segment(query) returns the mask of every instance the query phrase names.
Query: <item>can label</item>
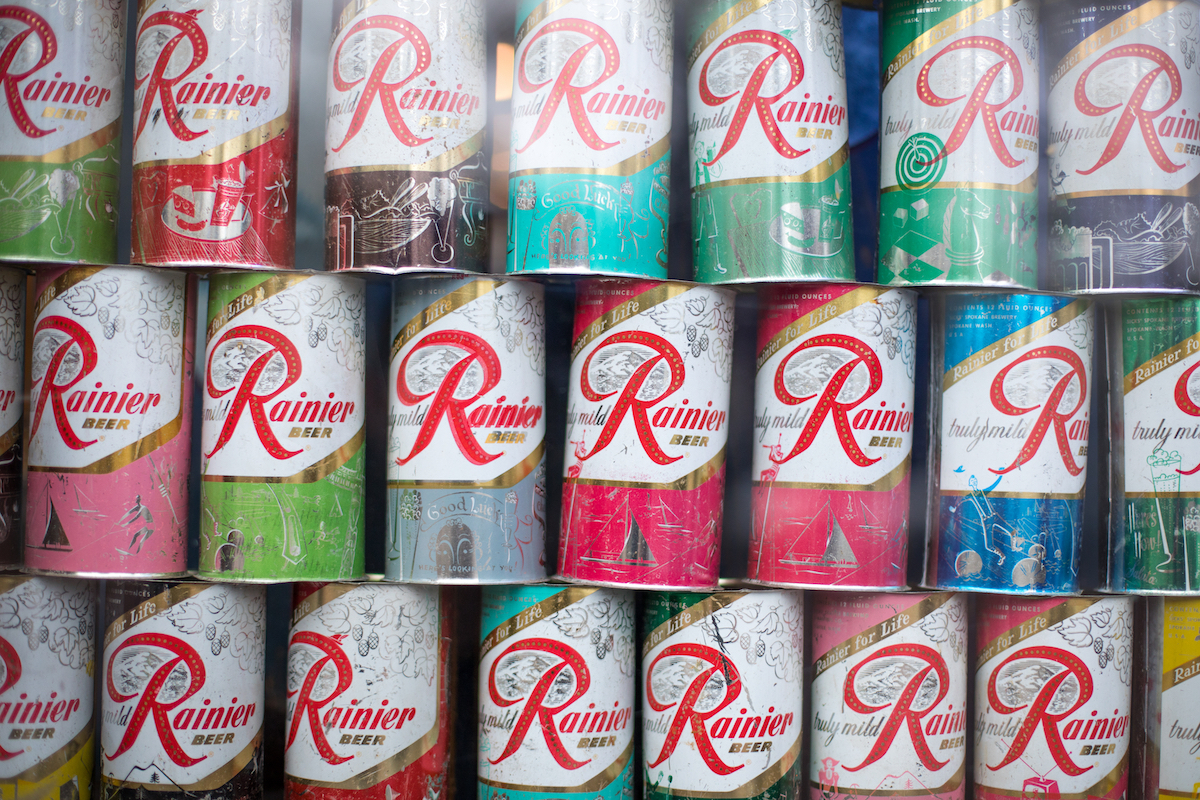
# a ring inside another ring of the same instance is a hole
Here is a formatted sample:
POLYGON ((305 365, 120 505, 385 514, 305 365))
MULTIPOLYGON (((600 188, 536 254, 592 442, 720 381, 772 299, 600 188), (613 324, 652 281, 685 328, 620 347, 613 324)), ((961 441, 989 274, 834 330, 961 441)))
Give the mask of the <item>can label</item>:
POLYGON ((734 304, 729 291, 680 283, 595 281, 581 289, 576 309, 571 364, 559 572, 574 579, 687 588, 713 588, 717 583, 731 371, 734 304))
POLYGON ((800 593, 775 591, 708 594, 660 594, 649 597, 645 618, 648 630, 642 649, 644 778, 647 797, 796 797, 803 723, 803 601, 800 593))
POLYGON ((24 381, 26 275, 21 271, 0 268, 0 566, 18 566, 22 564, 22 528, 21 495, 22 490, 24 381))
POLYGON ((846 87, 840 3, 827 0, 791 7, 768 3, 743 3, 724 0, 700 16, 688 44, 689 140, 696 279, 706 282, 731 282, 770 278, 818 278, 853 281, 854 273, 846 87))
POLYGON ((1167 598, 1162 601, 1164 608, 1162 638, 1162 669, 1157 764, 1158 775, 1157 798, 1192 797, 1200 780, 1200 773, 1197 769, 1197 755, 1200 751, 1200 723, 1195 716, 1200 704, 1200 648, 1197 644, 1197 634, 1200 630, 1200 600, 1167 598))
POLYGON ((39 274, 31 335, 25 566, 40 570, 89 573, 159 574, 180 573, 186 569, 186 534, 191 431, 192 315, 186 275, 129 267, 78 267, 39 274))
POLYGON ((267 277, 245 273, 216 277, 210 290, 201 454, 202 498, 201 574, 257 580, 341 579, 358 577, 363 569, 365 286, 349 276, 284 274, 267 277))
POLYGON ((0 235, 0 258, 39 261, 110 263, 116 262, 121 110, 124 81, 126 8, 124 0, 76 0, 71 9, 38 3, 18 3, 0 7, 0 75, 6 89, 6 106, 0 113, 0 213, 4 220, 0 235))
POLYGON ((767 582, 887 587, 905 585, 912 440, 916 325, 916 301, 911 291, 848 286, 772 289, 759 318, 754 447, 752 460, 753 490, 749 579, 767 582))
POLYGON ((575 271, 667 278, 672 71, 673 5, 669 0, 616 0, 608 4, 551 4, 522 0, 517 12, 509 183, 508 272, 575 271))
POLYGON ((967 708, 967 602, 961 594, 877 595, 820 595, 815 605, 813 634, 814 666, 812 685, 813 709, 809 796, 814 800, 869 795, 875 797, 902 796, 961 800, 965 795, 967 708))
POLYGON ((1024 797, 1115 800, 1125 796, 1128 780, 1132 667, 1133 600, 1125 597, 1032 600, 982 597, 978 613, 979 647, 975 685, 975 796, 981 800, 998 800, 1019 794, 1024 797))
POLYGON ((532 282, 446 279, 413 281, 395 286, 392 329, 394 333, 390 375, 391 399, 388 472, 390 542, 387 567, 389 578, 422 581, 445 579, 512 582, 545 578, 545 317, 542 287, 532 282))
POLYGON ((935 390, 941 396, 940 425, 937 432, 940 463, 935 511, 937 518, 930 554, 929 583, 940 588, 971 588, 1013 592, 1076 591, 1086 472, 1095 312, 1089 301, 1037 295, 996 296, 983 299, 962 295, 946 298, 941 380, 935 390))
POLYGON ((1037 286, 1037 171, 1039 159, 1039 7, 1031 0, 999 0, 981 7, 966 0, 932 4, 892 4, 883 11, 883 71, 880 172, 879 283, 1037 286))

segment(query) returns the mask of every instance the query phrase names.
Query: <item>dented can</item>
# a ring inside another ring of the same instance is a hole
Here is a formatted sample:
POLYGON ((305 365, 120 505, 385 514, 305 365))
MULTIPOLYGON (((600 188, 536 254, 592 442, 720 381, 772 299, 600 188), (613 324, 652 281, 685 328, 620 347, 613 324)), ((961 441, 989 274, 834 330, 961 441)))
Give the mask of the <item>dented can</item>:
POLYGON ((755 390, 752 516, 748 579, 757 583, 881 589, 902 588, 906 583, 910 477, 913 434, 917 312, 914 292, 870 286, 817 285, 770 287, 762 295, 759 318, 757 372, 755 390))
POLYGON ((566 580, 647 588, 710 589, 717 586, 722 520, 735 302, 731 291, 679 282, 594 280, 580 286, 577 296, 568 394, 567 433, 558 574, 566 580))
POLYGON ((364 570, 364 501, 365 287, 360 279, 344 275, 225 273, 211 279, 203 399, 199 576, 212 579, 268 582, 358 578, 364 570))
POLYGON ((25 568, 29 571, 101 576, 159 576, 184 574, 187 556, 188 481, 190 464, 195 279, 179 273, 133 267, 71 267, 39 272, 31 311, 25 524, 25 568))
POLYGON ((1200 704, 1200 600, 1189 598, 1149 598, 1143 601, 1138 613, 1142 629, 1146 631, 1136 676, 1135 704, 1143 709, 1140 730, 1135 727, 1131 761, 1145 800, 1161 800, 1193 796, 1200 781, 1200 719, 1197 712, 1200 704))
POLYGON ((25 456, 23 429, 24 417, 25 310, 27 290, 26 273, 14 269, 0 268, 0 569, 19 568, 23 561, 22 467, 25 456))
POLYGON ((402 279, 393 286, 393 304, 388 455, 388 579, 424 582, 519 583, 545 579, 545 319, 543 287, 532 282, 475 278, 402 279))

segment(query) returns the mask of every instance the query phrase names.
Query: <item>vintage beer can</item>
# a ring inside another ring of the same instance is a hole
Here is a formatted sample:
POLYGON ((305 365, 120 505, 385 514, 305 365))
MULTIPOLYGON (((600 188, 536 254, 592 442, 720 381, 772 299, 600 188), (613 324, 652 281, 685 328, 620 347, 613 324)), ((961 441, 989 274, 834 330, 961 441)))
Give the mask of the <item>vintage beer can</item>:
POLYGON ((707 593, 661 592, 647 596, 643 612, 642 673, 642 746, 645 799, 729 797, 796 798, 800 796, 803 713, 804 634, 802 593, 778 590, 707 593))
POLYGON ((808 795, 814 800, 869 796, 961 800, 965 797, 968 676, 968 609, 964 594, 842 594, 818 593, 813 608, 812 720, 808 795))
POLYGON ((475 278, 403 279, 393 285, 393 304, 388 453, 388 579, 423 582, 520 583, 546 579, 545 548, 545 318, 543 288, 534 282, 475 278))
POLYGON ((929 528, 924 584, 935 588, 1010 593, 1077 593, 1085 490, 1094 334, 1094 312, 1090 301, 1050 295, 962 293, 935 298, 932 308, 929 528))
POLYGON ((884 284, 1036 287, 1039 138, 1039 5, 1033 0, 1004 1, 980 7, 971 0, 924 1, 886 4, 882 12, 882 88, 880 160, 879 282, 884 284))
POLYGON ((23 562, 22 513, 21 502, 22 482, 22 467, 24 460, 23 413, 24 407, 25 311, 27 288, 26 275, 20 270, 0 268, 0 568, 19 568, 23 562))
POLYGON ((191 441, 195 283, 184 274, 134 267, 73 267, 42 271, 37 278, 30 333, 27 474, 25 502, 25 568, 30 571, 99 576, 177 576, 186 572, 188 497, 191 441))
POLYGON ((116 262, 117 252, 122 96, 124 87, 126 7, 124 0, 81 0, 60 6, 28 0, 0 6, 0 78, 5 86, 6 107, 0 114, 0 259, 39 262, 116 262))
POLYGON ((7 798, 59 798, 71 800, 90 799, 95 754, 94 695, 96 616, 96 588, 93 582, 58 578, 0 575, 0 661, 4 669, 0 692, 0 794, 7 798))
POLYGON ((201 796, 215 800, 239 800, 262 797, 266 592, 264 587, 208 584, 196 581, 162 582, 123 581, 106 584, 100 737, 102 790, 104 798, 131 800, 148 797, 187 798, 201 796))
POLYGON ((507 267, 509 272, 569 272, 667 278, 674 4, 669 0, 617 0, 604 4, 568 4, 521 0, 517 6, 509 184, 507 267))
POLYGON ((199 576, 212 579, 269 582, 358 578, 364 570, 365 287, 359 278, 337 275, 224 273, 211 279, 203 397, 199 576))
POLYGON ((353 797, 407 800, 442 797, 446 791, 450 757, 449 659, 450 641, 438 588, 368 583, 296 584, 288 648, 288 693, 284 784, 287 797, 336 798, 353 797))
POLYGON ((635 686, 634 597, 628 590, 544 585, 483 588, 479 679, 478 800, 545 800, 567 797, 613 800, 633 797, 634 713, 635 686))
POLYGON ((1200 66, 1196 58, 1200 35, 1196 24, 1200 3, 1190 0, 1163 3, 1123 0, 1095 7, 1057 0, 1045 3, 1048 64, 1054 65, 1048 81, 1049 231, 1049 263, 1043 286, 1067 292, 1200 291, 1200 253, 1197 249, 1200 193, 1200 66))
POLYGON ((580 286, 577 297, 569 383, 559 564, 559 575, 568 580, 649 588, 710 589, 717 587, 722 520, 735 302, 731 291, 679 282, 594 280, 580 286))
POLYGON ((1200 601, 1193 598, 1149 598, 1141 602, 1137 617, 1147 633, 1136 677, 1135 702, 1142 707, 1141 730, 1134 729, 1131 761, 1135 777, 1140 777, 1141 797, 1152 800, 1195 796, 1200 780, 1200 671, 1200 601))
POLYGON ((1110 479, 1111 484, 1109 586, 1118 592, 1200 592, 1200 354, 1200 298, 1126 300, 1105 310, 1108 322, 1109 392, 1111 434, 1110 479))
POLYGON ((1045 800, 1121 800, 1128 788, 1134 618, 1133 597, 1091 597, 1046 599, 980 596, 976 613, 974 796, 978 800, 999 800, 1016 796, 1045 800))
POLYGON ((299 4, 289 0, 249 0, 236 6, 218 3, 194 7, 186 0, 144 0, 138 7, 133 135, 132 261, 157 266, 232 267, 276 270, 294 267, 298 101, 299 4))
POLYGON ((841 14, 839 0, 823 0, 791 7, 734 0, 709 0, 696 11, 688 45, 689 152, 696 279, 711 284, 769 280, 854 280, 855 272, 850 189, 849 138, 841 14))
POLYGON ((344 0, 336 4, 329 63, 326 126, 326 264, 329 270, 361 270, 394 273, 410 269, 457 268, 485 272, 487 251, 486 205, 489 188, 489 167, 484 155, 486 79, 484 0, 447 0, 434 4, 415 4, 399 0, 368 3, 344 0))
POLYGON ((748 577, 752 582, 849 588, 895 589, 905 587, 908 531, 917 313, 915 293, 902 289, 828 284, 772 287, 763 292, 759 314, 752 500, 752 516, 748 577))

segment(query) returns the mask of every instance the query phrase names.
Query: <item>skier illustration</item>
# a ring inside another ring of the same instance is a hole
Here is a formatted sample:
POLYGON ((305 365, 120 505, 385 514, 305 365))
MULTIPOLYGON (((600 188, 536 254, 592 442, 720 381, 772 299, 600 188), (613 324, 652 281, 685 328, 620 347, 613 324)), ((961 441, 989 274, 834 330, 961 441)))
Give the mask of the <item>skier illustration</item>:
POLYGON ((152 526, 153 518, 150 509, 143 505, 140 494, 138 494, 132 507, 128 509, 117 524, 133 531, 128 550, 130 554, 137 554, 154 531, 152 526))

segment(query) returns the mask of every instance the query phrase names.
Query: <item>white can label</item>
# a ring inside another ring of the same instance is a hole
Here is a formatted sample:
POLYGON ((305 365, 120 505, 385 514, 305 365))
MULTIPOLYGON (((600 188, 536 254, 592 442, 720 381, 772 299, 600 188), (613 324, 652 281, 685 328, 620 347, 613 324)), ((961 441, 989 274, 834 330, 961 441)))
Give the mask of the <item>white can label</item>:
POLYGON ((23 407, 24 383, 24 349, 25 335, 24 314, 26 287, 26 275, 18 270, 0 269, 0 455, 7 451, 19 433, 23 407))
POLYGON ((1200 719, 1196 718, 1200 705, 1200 650, 1197 635, 1200 630, 1200 600, 1193 598, 1168 598, 1163 600, 1162 665, 1158 744, 1158 798, 1149 795, 1149 800, 1194 796, 1200 776, 1197 767, 1200 756, 1200 719))
MULTIPOLYGON (((1124 377, 1124 469, 1125 491, 1143 496, 1200 496, 1200 454, 1186 444, 1189 436, 1194 436, 1200 414, 1200 333, 1182 341, 1137 367, 1124 377)), ((1200 519, 1192 519, 1195 526, 1184 533, 1200 534, 1200 519)))

